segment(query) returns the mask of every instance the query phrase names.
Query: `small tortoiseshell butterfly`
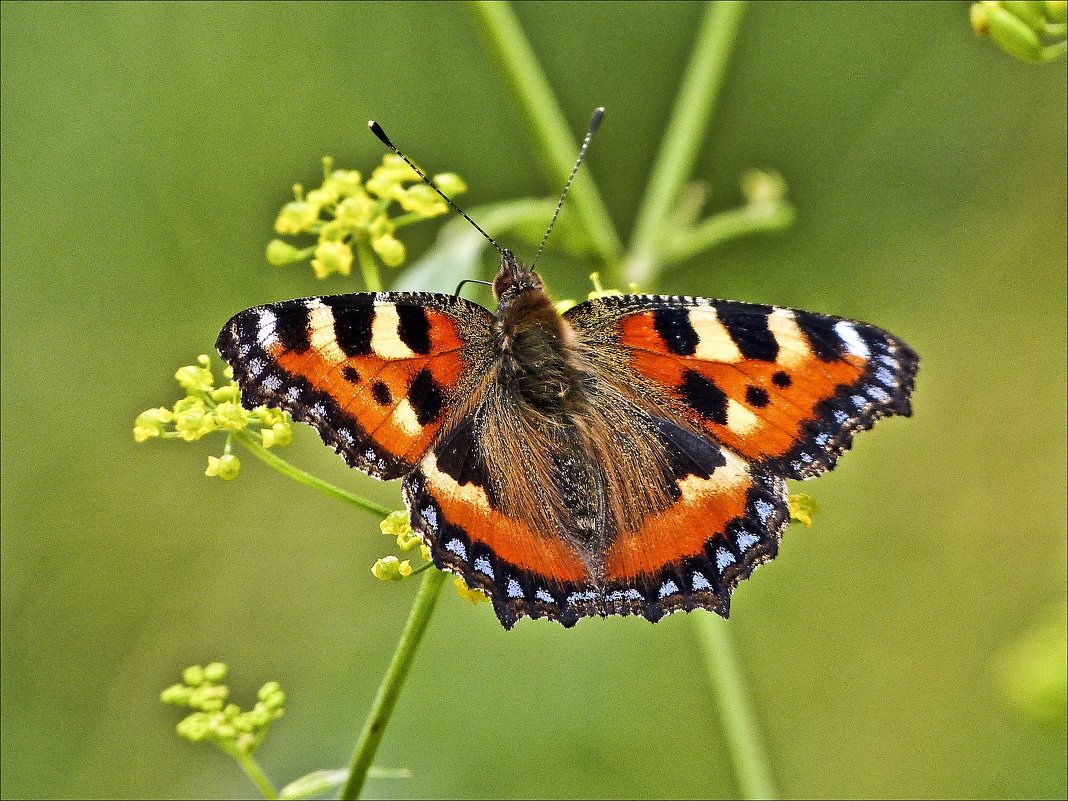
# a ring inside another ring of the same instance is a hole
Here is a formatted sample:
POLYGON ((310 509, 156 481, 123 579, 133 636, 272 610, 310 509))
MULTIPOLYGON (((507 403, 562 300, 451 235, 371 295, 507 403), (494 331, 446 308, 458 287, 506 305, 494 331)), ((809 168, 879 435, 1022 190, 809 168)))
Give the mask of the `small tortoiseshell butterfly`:
POLYGON ((887 414, 907 415, 919 358, 902 340, 866 323, 799 310, 725 300, 653 295, 608 296, 587 300, 559 315, 535 273, 504 249, 493 289, 499 307, 493 312, 459 296, 429 293, 359 293, 294 300, 251 308, 231 318, 216 345, 234 371, 247 403, 280 407, 311 426, 352 466, 379 479, 401 479, 412 526, 429 548, 436 566, 456 573, 489 595, 501 624, 510 629, 520 617, 547 617, 571 627, 583 616, 638 613, 653 622, 670 613, 704 607, 726 617, 733 587, 776 554, 788 516, 786 479, 809 479, 831 469, 857 433, 887 414))

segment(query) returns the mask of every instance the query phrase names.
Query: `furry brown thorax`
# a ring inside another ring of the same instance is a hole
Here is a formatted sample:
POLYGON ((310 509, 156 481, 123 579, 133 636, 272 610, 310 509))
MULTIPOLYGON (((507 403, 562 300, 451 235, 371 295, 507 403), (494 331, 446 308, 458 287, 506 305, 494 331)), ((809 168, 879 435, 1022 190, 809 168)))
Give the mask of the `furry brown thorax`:
POLYGON ((493 292, 499 303, 495 318, 495 334, 501 358, 501 378, 515 386, 519 398, 540 413, 550 418, 571 414, 582 399, 581 372, 576 368, 574 336, 543 289, 539 275, 524 266, 508 251, 503 251, 500 271, 493 282, 493 292))

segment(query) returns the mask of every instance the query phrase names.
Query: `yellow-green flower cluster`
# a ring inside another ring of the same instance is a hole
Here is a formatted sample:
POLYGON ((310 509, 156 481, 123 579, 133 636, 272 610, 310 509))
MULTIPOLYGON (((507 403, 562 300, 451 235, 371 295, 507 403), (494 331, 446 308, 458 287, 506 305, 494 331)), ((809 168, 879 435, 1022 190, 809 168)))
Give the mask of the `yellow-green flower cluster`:
POLYGON ((788 498, 789 511, 791 522, 799 522, 808 527, 812 527, 812 517, 821 510, 814 498, 804 493, 791 493, 788 498))
MULTIPOLYGON (((405 553, 418 548, 425 564, 417 568, 413 568, 410 560, 391 555, 378 559, 371 569, 373 575, 381 581, 400 581, 428 569, 433 569, 429 550, 412 528, 407 511, 401 510, 390 513, 380 524, 381 532, 395 539, 398 547, 405 553)), ((489 599, 481 590, 468 588, 461 577, 453 580, 458 594, 475 604, 489 599)))
MULTIPOLYGON (((306 193, 300 185, 294 187, 294 199, 282 208, 275 222, 275 231, 282 236, 315 235, 318 243, 302 249, 280 239, 273 240, 267 245, 266 258, 271 265, 284 266, 311 258, 311 265, 318 278, 325 278, 331 274, 350 275, 354 258, 372 258, 371 251, 388 267, 399 267, 407 256, 404 244, 395 235, 399 228, 447 213, 448 206, 401 158, 388 153, 367 180, 356 170, 335 169, 330 156, 323 159, 324 180, 321 186, 306 193), (393 214, 393 203, 398 204, 401 213, 393 214)), ((467 191, 464 182, 454 173, 443 173, 432 177, 434 181, 447 196, 452 197, 467 191)))
POLYGON ((176 725, 179 736, 192 742, 212 741, 227 750, 234 748, 250 754, 263 739, 271 723, 284 714, 285 695, 276 681, 268 682, 259 689, 257 702, 251 710, 243 711, 237 704, 227 703, 231 690, 223 683, 227 673, 227 666, 219 661, 203 666, 195 665, 183 670, 182 683, 170 686, 161 692, 160 701, 167 704, 195 710, 176 725))
MULTIPOLYGON (((241 405, 240 392, 229 366, 222 371, 227 382, 218 388, 208 355, 200 355, 196 364, 181 367, 175 374, 175 379, 188 394, 170 407, 150 408, 136 417, 133 430, 134 440, 139 443, 155 438, 177 439, 192 442, 218 430, 231 434, 248 430, 258 437, 264 447, 289 444, 292 439, 292 420, 288 413, 261 405, 250 411, 241 405)), ((205 475, 231 480, 239 476, 240 460, 230 452, 230 441, 228 437, 223 456, 209 456, 205 475)))
POLYGON ((1035 63, 1046 63, 1065 56, 1068 51, 1066 40, 1068 33, 1068 2, 1064 0, 985 0, 971 5, 970 16, 972 25, 977 34, 990 37, 1004 52, 1023 60, 1035 63))

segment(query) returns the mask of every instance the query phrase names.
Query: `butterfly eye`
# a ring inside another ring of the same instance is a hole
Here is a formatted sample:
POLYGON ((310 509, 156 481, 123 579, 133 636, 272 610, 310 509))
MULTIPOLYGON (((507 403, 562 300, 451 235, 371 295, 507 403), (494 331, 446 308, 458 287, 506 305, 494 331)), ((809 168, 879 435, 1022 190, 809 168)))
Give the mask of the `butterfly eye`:
POLYGON ((514 277, 508 273, 503 271, 497 275, 493 283, 493 291, 494 295, 498 300, 514 286, 514 277))

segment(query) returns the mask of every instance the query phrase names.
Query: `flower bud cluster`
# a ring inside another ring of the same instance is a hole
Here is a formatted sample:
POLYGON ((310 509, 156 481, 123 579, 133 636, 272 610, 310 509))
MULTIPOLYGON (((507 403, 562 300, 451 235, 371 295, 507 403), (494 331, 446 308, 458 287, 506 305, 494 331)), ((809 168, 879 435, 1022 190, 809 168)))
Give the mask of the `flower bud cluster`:
MULTIPOLYGON (((249 410, 241 405, 240 392, 231 368, 227 367, 222 371, 227 382, 218 388, 208 355, 200 355, 196 364, 181 367, 175 374, 175 379, 187 394, 170 408, 162 407, 149 409, 138 415, 134 422, 133 437, 140 444, 154 438, 177 439, 192 442, 218 430, 231 434, 247 430, 257 431, 264 448, 289 444, 292 440, 292 420, 288 413, 264 406, 249 410)), ((239 476, 240 459, 229 451, 229 439, 223 455, 209 457, 205 475, 231 480, 239 476)))
POLYGON ((972 5, 970 11, 972 26, 977 34, 989 37, 1005 52, 1020 59, 1035 63, 1045 63, 1064 56, 1068 49, 1066 38, 1068 34, 1068 2, 1064 0, 983 0, 972 5))
POLYGON ((203 666, 195 665, 183 670, 182 683, 170 686, 161 692, 160 701, 167 704, 195 710, 176 725, 178 735, 192 742, 212 741, 225 748, 230 747, 249 753, 262 741, 270 724, 284 714, 285 695, 276 681, 267 682, 259 689, 257 702, 251 710, 244 711, 236 704, 227 702, 231 691, 223 682, 227 673, 227 666, 219 661, 203 666))
MULTIPOLYGON (((325 278, 333 274, 351 275, 354 253, 369 247, 387 267, 399 267, 407 257, 405 245, 396 237, 396 231, 406 225, 439 216, 448 211, 448 205, 396 154, 388 154, 365 182, 361 173, 355 170, 335 169, 330 156, 323 159, 323 182, 321 186, 306 193, 300 185, 294 187, 294 200, 284 205, 275 221, 275 232, 284 236, 313 235, 317 237, 316 245, 300 248, 282 239, 274 239, 267 245, 266 256, 270 264, 281 267, 311 258, 311 265, 318 278, 325 278), (400 213, 394 213, 393 204, 400 206, 400 213)), ((432 179, 447 196, 452 197, 466 191, 466 184, 455 173, 441 173, 432 179)))

